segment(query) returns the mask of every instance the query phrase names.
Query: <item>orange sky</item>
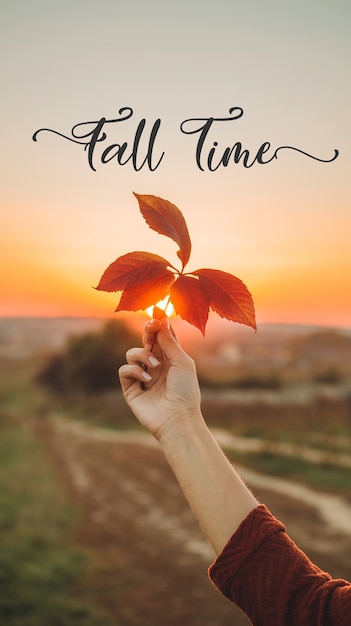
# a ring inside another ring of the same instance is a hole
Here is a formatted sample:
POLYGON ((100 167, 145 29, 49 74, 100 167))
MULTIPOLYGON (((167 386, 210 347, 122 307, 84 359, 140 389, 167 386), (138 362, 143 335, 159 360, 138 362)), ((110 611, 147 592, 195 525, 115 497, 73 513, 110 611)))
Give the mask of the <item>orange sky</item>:
POLYGON ((3 57, 8 59, 3 82, 3 119, 9 120, 3 132, 1 208, 0 255, 3 270, 0 275, 0 316, 111 316, 119 296, 93 290, 106 266, 125 252, 144 250, 157 253, 176 263, 176 244, 147 228, 132 192, 159 195, 178 205, 188 223, 193 249, 187 270, 209 267, 229 271, 243 280, 254 297, 258 322, 309 323, 351 327, 351 271, 350 146, 349 21, 351 10, 338 0, 328 7, 298 1, 283 11, 273 3, 256 2, 236 8, 223 0, 202 3, 201 24, 196 10, 181 0, 175 13, 156 0, 147 7, 136 0, 122 10, 104 0, 105 9, 86 14, 79 1, 73 6, 66 0, 56 7, 46 7, 36 0, 20 14, 8 5, 2 25, 3 57), (122 106, 134 107, 133 119, 110 128, 106 145, 126 141, 132 146, 137 123, 145 117, 149 129, 157 117, 162 121, 155 151, 166 153, 157 171, 135 171, 129 163, 122 168, 117 163, 99 164, 93 173, 81 146, 44 132, 35 144, 30 138, 36 129, 46 127, 68 134, 75 123, 117 116, 122 106), (239 120, 217 124, 210 133, 207 150, 216 142, 220 151, 240 140, 253 156, 263 142, 270 141, 273 148, 284 145, 295 146, 326 160, 339 148, 340 155, 333 163, 321 163, 294 151, 281 151, 277 160, 247 169, 236 163, 215 172, 201 172, 194 161, 197 136, 182 135, 178 125, 188 117, 227 117, 230 106, 242 106, 245 115, 239 120), (147 51, 144 45, 145 28, 148 33, 147 51))
MULTIPOLYGON (((240 268, 222 258, 221 251, 214 250, 210 263, 206 263, 206 254, 194 254, 195 262, 189 261, 189 270, 207 266, 231 272, 243 280, 253 295, 258 322, 282 322, 350 326, 351 296, 350 282, 351 270, 350 258, 342 259, 343 252, 334 245, 334 249, 330 244, 325 258, 312 249, 302 262, 303 253, 291 267, 281 251, 281 266, 270 259, 264 260, 269 269, 265 271, 259 254, 249 259, 247 264, 241 259, 237 264, 240 268)), ((94 258, 87 267, 72 256, 72 249, 64 259, 64 245, 61 250, 50 249, 50 244, 43 243, 37 247, 29 245, 28 239, 13 246, 14 238, 2 247, 8 261, 7 271, 1 276, 1 291, 2 295, 1 314, 20 316, 111 316, 121 294, 108 294, 94 289, 105 267, 119 255, 134 249, 132 240, 126 243, 118 242, 116 246, 117 254, 106 254, 103 243, 97 250, 94 258)), ((135 221, 141 221, 148 244, 144 247, 149 251, 160 252, 173 263, 175 247, 171 241, 149 231, 136 208, 135 221), (159 251, 154 242, 169 248, 159 251)))

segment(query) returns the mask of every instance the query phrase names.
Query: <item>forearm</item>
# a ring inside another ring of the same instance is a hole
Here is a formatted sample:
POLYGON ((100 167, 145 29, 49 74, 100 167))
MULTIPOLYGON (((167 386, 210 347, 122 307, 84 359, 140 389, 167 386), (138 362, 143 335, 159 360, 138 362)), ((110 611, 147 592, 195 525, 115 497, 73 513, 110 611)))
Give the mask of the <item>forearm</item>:
POLYGON ((166 457, 195 516, 216 553, 220 552, 237 528, 258 503, 236 473, 208 429, 201 414, 200 405, 200 394, 194 361, 183 351, 177 342, 169 326, 169 321, 166 317, 162 324, 159 320, 154 320, 146 325, 143 341, 145 348, 135 348, 127 351, 127 364, 120 368, 120 378, 124 395, 129 405, 140 422, 159 440, 166 457), (140 385, 145 379, 145 367, 151 367, 150 379, 146 390, 142 391, 140 385), (158 359, 158 364, 153 363, 155 355, 158 359), (150 345, 154 351, 150 354, 150 345))
POLYGON ((214 549, 215 553, 219 554, 232 535, 247 516, 258 504, 256 500, 233 468, 208 429, 200 415, 195 419, 190 419, 173 423, 171 428, 160 440, 164 453, 195 516, 208 540, 214 549))

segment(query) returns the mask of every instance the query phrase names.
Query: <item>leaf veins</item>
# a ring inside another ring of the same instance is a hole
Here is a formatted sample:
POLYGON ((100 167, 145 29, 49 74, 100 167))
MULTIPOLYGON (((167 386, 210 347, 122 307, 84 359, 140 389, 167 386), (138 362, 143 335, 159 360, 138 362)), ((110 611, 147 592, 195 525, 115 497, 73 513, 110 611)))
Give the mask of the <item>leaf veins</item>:
POLYGON ((185 320, 199 329, 205 335, 205 329, 208 318, 209 308, 209 304, 208 299, 203 290, 199 280, 189 275, 180 275, 175 281, 171 287, 170 292, 170 298, 176 313, 185 320))
POLYGON ((229 273, 218 270, 206 269, 195 270, 192 274, 198 277, 204 293, 211 308, 223 318, 251 326, 252 328, 256 329, 255 314, 254 305, 252 297, 244 283, 239 279, 229 273))
POLYGON ((135 311, 140 310, 144 310, 165 298, 169 293, 170 288, 175 279, 173 273, 167 270, 155 280, 135 286, 124 290, 119 303, 116 309, 116 312, 123 310, 135 311))
POLYGON ((109 292, 123 291, 116 311, 128 310, 133 311, 147 309, 169 295, 176 313, 185 320, 198 328, 204 336, 210 308, 223 318, 250 326, 256 330, 255 311, 252 297, 244 283, 238 278, 226 272, 212 269, 201 269, 188 273, 182 273, 190 257, 191 243, 185 219, 179 209, 168 201, 156 196, 134 194, 138 201, 140 210, 149 227, 159 233, 168 236, 178 244, 179 248, 177 254, 182 264, 180 272, 165 259, 155 254, 139 251, 128 253, 118 258, 105 270, 96 289, 109 292))
POLYGON ((146 252, 134 252, 123 255, 110 264, 103 274, 96 289, 109 292, 113 292, 131 288, 153 282, 155 280, 165 274, 165 271, 169 264, 165 259, 157 255, 146 252))
POLYGON ((175 241, 180 246, 177 254, 182 263, 182 268, 184 268, 190 258, 191 246, 191 242, 187 226, 184 218, 180 210, 173 204, 168 201, 153 195, 139 195, 135 193, 134 194, 138 201, 140 210, 149 227, 159 233, 169 237, 175 241))

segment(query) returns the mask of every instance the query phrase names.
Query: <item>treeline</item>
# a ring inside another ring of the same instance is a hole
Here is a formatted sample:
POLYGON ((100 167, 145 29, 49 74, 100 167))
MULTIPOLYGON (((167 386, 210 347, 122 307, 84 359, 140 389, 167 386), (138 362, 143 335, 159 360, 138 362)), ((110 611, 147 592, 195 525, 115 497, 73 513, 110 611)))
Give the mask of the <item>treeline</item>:
POLYGON ((91 332, 71 337, 67 342, 65 347, 61 352, 49 355, 39 369, 36 379, 42 385, 57 393, 77 392, 92 393, 98 393, 117 386, 118 382, 117 370, 125 361, 125 354, 130 347, 140 344, 140 338, 123 322, 119 320, 111 320, 105 324, 100 332, 91 332))

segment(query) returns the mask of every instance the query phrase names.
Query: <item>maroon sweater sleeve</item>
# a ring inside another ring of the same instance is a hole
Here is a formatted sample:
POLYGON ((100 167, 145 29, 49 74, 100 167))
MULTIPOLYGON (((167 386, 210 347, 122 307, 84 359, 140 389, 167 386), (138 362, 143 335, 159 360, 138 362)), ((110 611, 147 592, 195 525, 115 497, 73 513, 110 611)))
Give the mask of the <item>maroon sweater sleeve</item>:
POLYGON ((351 583, 341 579, 332 579, 330 575, 316 567, 288 536, 282 523, 277 520, 264 505, 258 505, 242 523, 210 568, 209 577, 218 589, 245 612, 255 626, 351 626, 351 583))

